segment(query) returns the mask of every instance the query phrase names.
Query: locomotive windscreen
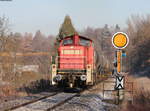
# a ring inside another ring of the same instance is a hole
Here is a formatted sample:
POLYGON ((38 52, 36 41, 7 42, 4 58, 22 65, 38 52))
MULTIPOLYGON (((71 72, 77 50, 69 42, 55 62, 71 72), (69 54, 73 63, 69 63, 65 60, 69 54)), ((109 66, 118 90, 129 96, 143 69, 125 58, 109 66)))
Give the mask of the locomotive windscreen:
POLYGON ((69 45, 73 44, 73 39, 72 38, 68 38, 68 39, 63 40, 63 45, 69 45))
POLYGON ((83 46, 90 46, 90 41, 86 39, 80 38, 79 44, 83 46))

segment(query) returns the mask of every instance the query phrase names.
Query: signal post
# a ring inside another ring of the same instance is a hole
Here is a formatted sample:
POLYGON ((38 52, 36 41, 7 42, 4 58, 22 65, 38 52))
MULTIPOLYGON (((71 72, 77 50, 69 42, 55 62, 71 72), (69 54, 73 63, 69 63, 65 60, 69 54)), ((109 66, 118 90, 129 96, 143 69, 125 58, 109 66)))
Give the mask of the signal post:
POLYGON ((112 38, 112 42, 113 46, 117 49, 115 53, 114 67, 114 71, 115 69, 116 71, 115 75, 114 73, 116 80, 115 90, 117 90, 117 94, 118 98, 117 102, 119 105, 119 101, 123 99, 124 97, 124 90, 123 92, 124 86, 124 77, 122 73, 122 49, 123 49, 127 46, 129 42, 129 38, 128 38, 127 34, 126 34, 122 32, 118 32, 114 34, 112 38))

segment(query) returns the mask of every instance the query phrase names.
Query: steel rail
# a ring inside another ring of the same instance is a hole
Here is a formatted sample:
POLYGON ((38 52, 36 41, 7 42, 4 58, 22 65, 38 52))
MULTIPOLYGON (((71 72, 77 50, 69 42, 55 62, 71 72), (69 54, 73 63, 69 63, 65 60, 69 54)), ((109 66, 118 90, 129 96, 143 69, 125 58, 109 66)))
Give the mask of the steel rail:
POLYGON ((46 96, 35 99, 31 101, 20 104, 13 107, 9 108, 4 111, 7 111, 14 110, 27 105, 41 100, 47 98, 58 94, 59 93, 55 93, 47 95, 46 96))

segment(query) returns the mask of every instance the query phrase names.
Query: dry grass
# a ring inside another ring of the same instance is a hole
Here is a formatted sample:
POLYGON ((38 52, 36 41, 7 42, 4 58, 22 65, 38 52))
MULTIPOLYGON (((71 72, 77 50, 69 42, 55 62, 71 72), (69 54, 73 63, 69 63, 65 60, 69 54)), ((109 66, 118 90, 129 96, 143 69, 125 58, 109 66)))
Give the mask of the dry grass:
POLYGON ((17 75, 13 82, 16 88, 21 87, 23 85, 27 85, 33 81, 34 81, 38 80, 42 78, 42 75, 29 72, 24 72, 26 73, 22 73, 22 75, 18 76, 17 75))
POLYGON ((40 87, 44 87, 40 85, 42 84, 41 81, 42 83, 45 79, 45 81, 49 79, 50 79, 49 76, 36 73, 30 72, 25 72, 21 74, 16 74, 16 76, 10 78, 9 76, 4 78, 6 83, 8 84, 1 85, 0 88, 0 97, 16 96, 26 96, 34 90, 34 91, 37 90, 35 91, 39 90, 40 87), (24 90, 19 90, 22 89, 24 90))
POLYGON ((121 111, 149 111, 150 109, 150 86, 149 88, 150 83, 150 79, 146 77, 134 78, 136 77, 129 76, 128 79, 131 79, 129 80, 134 82, 134 90, 133 101, 134 102, 130 103, 126 101, 124 101, 121 107, 121 111))
POLYGON ((141 91, 135 94, 133 99, 133 103, 125 102, 123 103, 121 107, 121 111, 149 111, 150 109, 150 92, 148 91, 141 91))

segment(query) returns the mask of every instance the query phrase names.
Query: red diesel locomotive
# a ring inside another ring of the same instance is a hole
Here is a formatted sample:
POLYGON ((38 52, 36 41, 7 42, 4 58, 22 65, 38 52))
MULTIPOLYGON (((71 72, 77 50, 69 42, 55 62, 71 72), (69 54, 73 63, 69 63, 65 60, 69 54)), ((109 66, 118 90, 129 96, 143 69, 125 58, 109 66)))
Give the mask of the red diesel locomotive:
POLYGON ((70 87, 74 87, 84 85, 92 85, 95 83, 96 75, 95 70, 94 45, 92 40, 82 36, 76 35, 71 35, 73 36, 68 36, 61 40, 60 41, 59 48, 58 46, 57 53, 58 53, 56 57, 55 56, 55 60, 52 64, 52 84, 60 84, 65 85, 70 87))

